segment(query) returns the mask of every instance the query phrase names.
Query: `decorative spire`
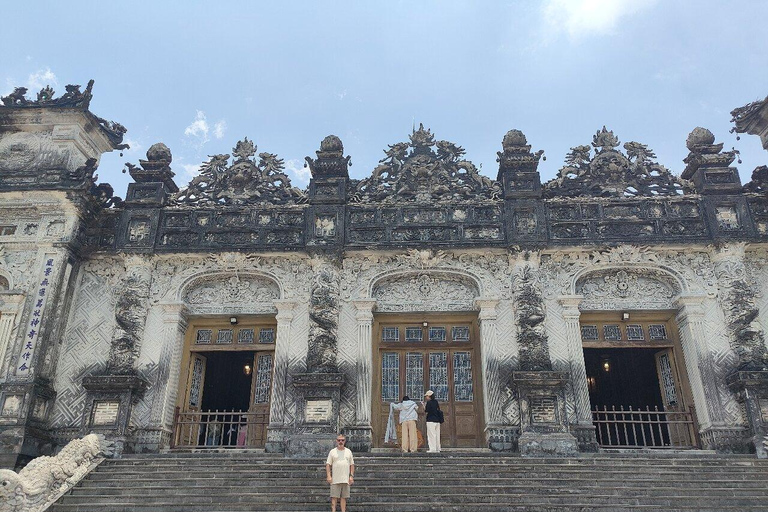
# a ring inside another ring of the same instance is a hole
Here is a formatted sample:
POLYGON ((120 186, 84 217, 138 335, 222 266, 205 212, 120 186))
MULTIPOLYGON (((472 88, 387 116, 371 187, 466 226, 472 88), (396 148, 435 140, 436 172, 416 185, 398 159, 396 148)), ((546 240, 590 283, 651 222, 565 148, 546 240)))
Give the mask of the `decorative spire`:
POLYGON ((344 148, 341 139, 334 135, 329 135, 321 141, 320 150, 316 151, 317 158, 313 160, 310 156, 305 157, 306 164, 309 168, 313 178, 348 177, 348 166, 350 166, 350 156, 343 157, 344 148))

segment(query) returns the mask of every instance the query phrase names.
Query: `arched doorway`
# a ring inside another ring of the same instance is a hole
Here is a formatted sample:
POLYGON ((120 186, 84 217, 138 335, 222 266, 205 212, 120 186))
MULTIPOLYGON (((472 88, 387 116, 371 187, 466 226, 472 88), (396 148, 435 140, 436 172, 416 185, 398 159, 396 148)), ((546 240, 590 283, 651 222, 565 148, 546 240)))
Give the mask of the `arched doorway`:
POLYGON ((576 291, 584 297, 579 306, 581 313, 579 320, 591 413, 598 445, 605 447, 647 448, 694 448, 700 445, 693 398, 675 318, 674 300, 681 291, 678 280, 659 269, 627 268, 594 270, 576 281, 576 291))
POLYGON ((172 443, 173 448, 222 448, 243 447, 264 448, 266 441, 266 432, 270 417, 270 405, 277 339, 276 303, 281 296, 279 284, 270 277, 254 274, 237 273, 197 276, 189 280, 179 291, 179 299, 190 309, 189 324, 184 340, 179 388, 172 443))
MULTIPOLYGON (((430 273, 423 271, 386 277, 376 282, 372 289, 372 295, 376 300, 372 333, 373 362, 372 411, 373 447, 396 446, 383 443, 391 402, 399 402, 405 394, 417 402, 423 400, 424 392, 431 389, 435 394, 446 417, 441 429, 441 443, 444 448, 484 446, 483 398, 480 351, 481 339, 474 299, 479 295, 476 283, 467 276, 438 271, 430 273)), ((425 432, 423 413, 417 422, 420 432, 425 432)))

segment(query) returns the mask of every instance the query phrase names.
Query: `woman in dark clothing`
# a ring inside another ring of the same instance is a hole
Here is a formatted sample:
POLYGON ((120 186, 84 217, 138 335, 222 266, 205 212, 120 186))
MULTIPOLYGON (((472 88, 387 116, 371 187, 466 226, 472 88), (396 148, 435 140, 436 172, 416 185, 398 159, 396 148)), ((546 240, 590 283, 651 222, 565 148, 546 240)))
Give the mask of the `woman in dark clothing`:
POLYGON ((425 393, 426 402, 425 407, 428 444, 428 453, 438 453, 441 451, 440 438, 440 427, 442 416, 437 399, 435 398, 432 389, 425 393))

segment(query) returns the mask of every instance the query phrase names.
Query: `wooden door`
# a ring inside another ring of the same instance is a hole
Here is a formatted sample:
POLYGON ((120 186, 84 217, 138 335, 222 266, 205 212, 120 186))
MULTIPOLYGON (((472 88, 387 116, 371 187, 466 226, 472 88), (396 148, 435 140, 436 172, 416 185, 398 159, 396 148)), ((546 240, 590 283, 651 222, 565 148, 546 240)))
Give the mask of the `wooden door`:
POLYGON ((207 362, 207 358, 201 354, 192 352, 190 357, 188 374, 188 381, 185 392, 183 417, 177 433, 176 445, 195 445, 199 444, 203 429, 200 416, 206 372, 207 362))
POLYGON ((692 440, 690 430, 687 426, 679 422, 682 417, 679 413, 686 412, 683 395, 680 386, 680 380, 673 349, 669 348, 655 352, 656 367, 664 410, 667 414, 670 446, 691 446, 692 440))
MULTIPOLYGON (((439 319, 431 322, 382 323, 377 325, 376 335, 379 340, 374 392, 374 425, 376 446, 384 446, 384 438, 390 403, 400 401, 405 394, 418 403, 428 389, 433 390, 446 419, 441 428, 441 443, 443 447, 477 447, 482 445, 482 408, 480 398, 478 356, 476 329, 472 322, 448 321, 439 319)), ((421 406, 417 426, 425 437, 425 420, 421 406)))
POLYGON ((249 418, 246 437, 248 446, 264 448, 266 442, 267 428, 269 423, 270 401, 274 366, 273 352, 256 352, 254 356, 252 388, 249 412, 249 418))

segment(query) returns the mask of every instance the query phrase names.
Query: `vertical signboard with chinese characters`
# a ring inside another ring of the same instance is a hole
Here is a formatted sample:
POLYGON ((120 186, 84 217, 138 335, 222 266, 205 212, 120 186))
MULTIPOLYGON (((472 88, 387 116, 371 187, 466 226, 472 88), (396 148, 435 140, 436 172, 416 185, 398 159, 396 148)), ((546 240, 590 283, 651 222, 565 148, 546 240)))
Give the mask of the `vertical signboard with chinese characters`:
POLYGON ((38 282, 34 297, 31 314, 26 325, 24 341, 17 363, 16 372, 16 376, 28 376, 30 372, 32 362, 37 344, 39 333, 44 317, 45 307, 52 290, 53 286, 54 258, 52 254, 47 254, 44 260, 45 262, 42 274, 38 282))

